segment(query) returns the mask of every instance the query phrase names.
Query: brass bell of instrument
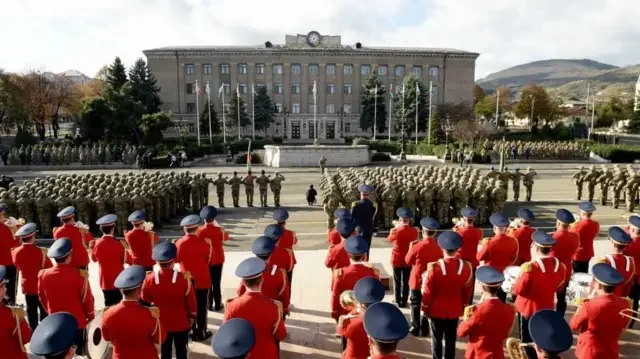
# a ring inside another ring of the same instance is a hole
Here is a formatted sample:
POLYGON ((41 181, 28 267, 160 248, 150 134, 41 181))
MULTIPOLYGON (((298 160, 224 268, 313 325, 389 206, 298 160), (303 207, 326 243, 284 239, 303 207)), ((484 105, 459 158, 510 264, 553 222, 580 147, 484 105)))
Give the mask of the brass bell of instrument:
POLYGON ((354 309, 358 306, 358 303, 355 297, 354 291, 352 290, 348 290, 346 291, 345 291, 341 294, 339 299, 341 307, 346 310, 350 311, 354 309))

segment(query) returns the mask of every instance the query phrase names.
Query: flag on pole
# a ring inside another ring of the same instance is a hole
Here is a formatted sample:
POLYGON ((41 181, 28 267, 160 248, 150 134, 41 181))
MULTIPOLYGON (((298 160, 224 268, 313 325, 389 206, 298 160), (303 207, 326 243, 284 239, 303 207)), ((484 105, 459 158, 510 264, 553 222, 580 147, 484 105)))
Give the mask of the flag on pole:
POLYGON ((195 90, 197 94, 201 94, 201 92, 200 88, 198 84, 198 82, 196 79, 195 84, 195 90))
POLYGON ((239 82, 236 87, 236 91, 238 96, 240 96, 239 87, 239 82))
POLYGON ((219 97, 222 97, 224 91, 225 85, 224 87, 224 83, 222 83, 219 89, 218 93, 219 97))
POLYGON ((317 85, 315 80, 314 79, 313 92, 314 95, 317 94, 317 85))
POLYGON ((247 154, 247 161, 246 159, 247 167, 247 171, 251 171, 251 140, 249 140, 247 154))
POLYGON ((416 82, 416 94, 419 95, 421 94, 419 87, 419 86, 416 82))
POLYGON ((205 89, 206 94, 209 95, 210 95, 210 82, 207 81, 205 89))

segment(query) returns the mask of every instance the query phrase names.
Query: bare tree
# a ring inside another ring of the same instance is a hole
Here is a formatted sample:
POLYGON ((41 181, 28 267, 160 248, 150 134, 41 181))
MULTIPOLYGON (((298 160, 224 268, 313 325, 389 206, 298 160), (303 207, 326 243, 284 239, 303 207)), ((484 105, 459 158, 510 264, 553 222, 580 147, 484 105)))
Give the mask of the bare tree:
POLYGON ((51 94, 50 98, 51 112, 51 119, 49 129, 53 131, 53 137, 58 139, 59 119, 61 109, 69 113, 77 99, 77 92, 74 91, 74 85, 71 80, 62 75, 56 75, 51 81, 51 94))

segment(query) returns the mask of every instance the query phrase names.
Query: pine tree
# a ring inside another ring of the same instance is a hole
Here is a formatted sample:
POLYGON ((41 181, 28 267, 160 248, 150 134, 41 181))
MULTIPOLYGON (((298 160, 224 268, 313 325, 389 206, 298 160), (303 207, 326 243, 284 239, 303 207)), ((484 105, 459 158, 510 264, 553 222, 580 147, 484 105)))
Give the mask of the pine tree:
POLYGON ((276 107, 268 93, 266 87, 262 86, 255 89, 255 95, 254 99, 255 103, 254 107, 255 119, 255 127, 256 131, 263 131, 267 129, 275 120, 275 115, 277 111, 276 107))
POLYGON ((229 97, 228 102, 228 111, 226 114, 226 123, 227 131, 230 131, 231 128, 238 130, 238 121, 241 127, 247 126, 251 123, 247 111, 246 104, 242 98, 238 96, 237 91, 232 91, 229 97), (240 117, 240 121, 238 119, 238 113, 239 111, 240 117), (241 109, 238 111, 238 107, 241 109))
POLYGON ((147 115, 159 112, 160 110, 161 101, 158 94, 160 89, 157 85, 156 77, 150 72, 144 59, 139 58, 129 70, 129 80, 131 87, 131 94, 134 99, 141 102, 145 106, 147 115))
POLYGON ((627 126, 626 129, 629 133, 636 134, 640 134, 640 109, 639 111, 635 111, 631 117, 627 126))
POLYGON ((214 135, 220 133, 220 123, 216 112, 214 107, 214 103, 211 103, 211 109, 209 113, 209 101, 206 100, 201 110, 199 118, 200 124, 200 132, 204 137, 208 137, 209 133, 209 114, 210 112, 211 118, 211 122, 212 132, 214 135))
POLYGON ((373 130, 374 122, 375 120, 377 133, 382 133, 387 129, 385 121, 387 116, 386 99, 386 90, 375 72, 372 72, 368 77, 365 85, 361 90, 361 102, 362 108, 360 116, 360 128, 363 130, 373 130))
MULTIPOLYGON (((394 110, 396 119, 395 126, 396 131, 401 131, 404 125, 405 134, 409 135, 415 131, 416 109, 416 103, 418 107, 418 131, 426 131, 428 126, 429 104, 429 92, 427 87, 425 87, 418 77, 413 75, 405 77, 403 82, 404 88, 404 95, 401 87, 394 97, 394 110)), ((434 130, 432 121, 432 131, 434 130)))
POLYGON ((120 58, 116 57, 112 65, 109 66, 107 71, 106 78, 107 83, 113 91, 119 91, 122 87, 127 81, 127 77, 124 65, 122 63, 120 58))

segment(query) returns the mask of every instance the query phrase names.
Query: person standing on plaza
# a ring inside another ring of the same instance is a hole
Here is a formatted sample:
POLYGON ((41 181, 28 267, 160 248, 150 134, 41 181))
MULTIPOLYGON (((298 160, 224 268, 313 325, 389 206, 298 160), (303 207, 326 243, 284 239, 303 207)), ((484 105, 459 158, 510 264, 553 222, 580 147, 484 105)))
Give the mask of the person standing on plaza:
POLYGON ((395 212, 399 218, 399 222, 397 226, 391 229, 390 233, 387 239, 393 246, 391 254, 391 263, 393 270, 395 301, 398 306, 402 308, 406 308, 409 297, 409 279, 411 271, 411 266, 406 263, 405 258, 409 250, 410 244, 420 238, 420 232, 418 228, 411 226, 411 221, 414 216, 413 212, 410 208, 401 207, 395 212))
POLYGON ((371 347, 371 354, 370 359, 398 359, 402 358, 397 354, 398 343, 408 335, 409 330, 407 322, 403 314, 400 309, 390 303, 382 302, 378 302, 368 307, 364 315, 363 321, 365 330, 370 339, 371 347))
POLYGON ((291 269, 287 271, 287 275, 289 286, 290 288, 292 286, 292 282, 293 270, 297 262, 295 255, 294 248, 298 241, 298 239, 295 232, 290 230, 286 228, 286 222, 289 217, 289 212, 284 209, 276 209, 273 214, 272 217, 275 222, 275 224, 281 227, 283 231, 283 234, 277 242, 277 246, 282 247, 290 253, 292 260, 292 265, 291 269))
MULTIPOLYGON (((371 193, 375 191, 373 187, 367 184, 362 184, 357 187, 361 195, 361 200, 352 202, 351 216, 357 229, 361 232, 359 233, 366 242, 370 249, 374 228, 373 223, 377 210, 377 204, 369 199, 371 193)), ((367 252, 367 259, 369 256, 369 249, 367 252)))
POLYGON ((519 249, 518 258, 514 264, 519 266, 531 260, 531 256, 532 234, 537 230, 531 226, 531 222, 536 219, 533 212, 526 208, 522 208, 517 211, 519 221, 514 229, 512 226, 509 230, 508 235, 517 240, 519 249))
MULTIPOLYGON (((54 228, 53 233, 54 240, 58 240, 62 238, 66 238, 70 240, 72 244, 71 266, 83 270, 87 270, 89 262, 89 257, 87 248, 94 239, 90 232, 77 226, 74 218, 76 209, 70 206, 65 208, 56 215, 62 221, 62 226, 54 228)), ((80 326, 82 326, 82 322, 80 321, 80 326)))
POLYGON ((23 309, 19 307, 9 307, 5 298, 7 294, 7 283, 6 278, 7 270, 5 266, 0 265, 0 299, 0 315, 0 345, 3 357, 14 359, 28 359, 25 346, 31 340, 32 331, 29 327, 29 325, 25 319, 25 314, 23 309))
POLYGON ((15 304, 17 288, 17 269, 13 262, 11 252, 13 248, 17 247, 21 244, 14 236, 13 232, 5 223, 5 214, 7 207, 4 203, 0 203, 0 265, 4 266, 6 271, 4 278, 5 284, 7 288, 7 296, 9 304, 15 304))
MULTIPOLYGON (((461 208, 462 221, 454 226, 453 230, 462 237, 462 245, 457 254, 458 257, 472 264, 474 273, 479 264, 477 257, 478 246, 483 237, 483 230, 475 227, 474 223, 478 213, 474 208, 468 207, 461 208)), ((473 288, 475 288, 475 279, 472 283, 473 288)), ((473 302, 473 295, 469 302, 473 302)))
POLYGON ((144 267, 146 271, 151 271, 153 267, 154 262, 151 256, 153 247, 158 243, 159 238, 155 232, 145 230, 145 224, 146 214, 141 210, 137 210, 129 215, 128 220, 133 226, 132 230, 124 232, 126 241, 130 249, 133 260, 133 264, 140 265, 144 267))
POLYGON ((223 246, 223 242, 228 240, 229 236, 222 227, 216 225, 216 218, 218 213, 217 209, 211 205, 203 207, 200 212, 200 216, 206 223, 196 231, 199 238, 209 245, 210 249, 209 258, 209 271, 212 285, 210 294, 208 300, 208 310, 217 312, 223 309, 221 287, 221 283, 224 261, 225 263, 225 255, 223 246))
POLYGON ((573 214, 565 209, 560 209, 556 211, 556 220, 557 218, 556 230, 552 235, 556 242, 550 254, 558 259, 566 268, 564 287, 556 293, 556 309, 561 315, 565 314, 567 306, 566 297, 566 290, 573 272, 572 260, 576 252, 580 245, 580 238, 578 234, 571 231, 571 224, 575 222, 573 214))
POLYGON ((597 208, 590 202, 583 202, 578 205, 580 212, 580 219, 571 225, 571 231, 579 235, 579 246, 573 257, 572 267, 574 272, 579 273, 588 273, 590 260, 594 257, 594 240, 598 235, 600 230, 600 226, 598 222, 592 219, 593 214, 597 208))

